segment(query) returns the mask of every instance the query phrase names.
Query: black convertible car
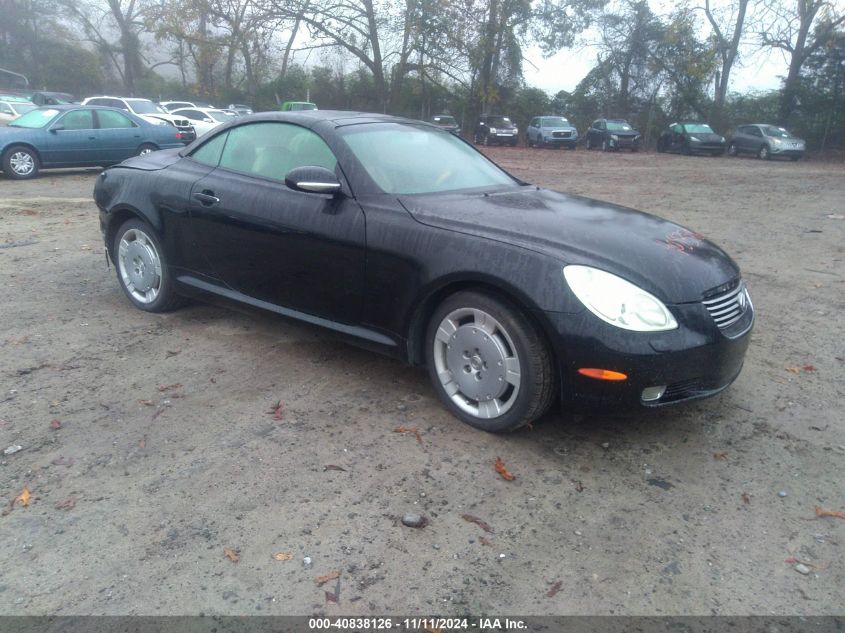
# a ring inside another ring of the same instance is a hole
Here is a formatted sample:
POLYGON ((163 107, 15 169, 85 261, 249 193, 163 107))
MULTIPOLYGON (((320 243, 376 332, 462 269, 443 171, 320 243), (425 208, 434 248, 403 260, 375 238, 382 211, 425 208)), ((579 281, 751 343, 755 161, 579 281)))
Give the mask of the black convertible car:
POLYGON ((94 192, 105 242, 124 294, 140 309, 156 312, 174 309, 185 295, 211 295, 327 327, 355 341, 413 364, 427 365, 434 388, 445 405, 461 420, 488 431, 510 431, 541 416, 559 398, 569 411, 653 407, 718 393, 738 377, 753 324, 753 308, 736 263, 703 236, 657 217, 615 205, 542 189, 509 175, 460 138, 425 123, 374 114, 310 111, 261 114, 221 126, 183 149, 159 151, 106 170, 97 179, 94 192))

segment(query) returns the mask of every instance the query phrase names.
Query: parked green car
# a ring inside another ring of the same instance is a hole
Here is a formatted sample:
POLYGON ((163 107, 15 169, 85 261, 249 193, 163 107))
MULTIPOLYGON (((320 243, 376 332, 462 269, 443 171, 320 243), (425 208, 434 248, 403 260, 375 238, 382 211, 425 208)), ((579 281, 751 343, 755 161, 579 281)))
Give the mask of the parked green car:
POLYGON ((310 102, 292 101, 287 101, 282 104, 280 111, 290 111, 313 110, 318 110, 316 104, 310 102))

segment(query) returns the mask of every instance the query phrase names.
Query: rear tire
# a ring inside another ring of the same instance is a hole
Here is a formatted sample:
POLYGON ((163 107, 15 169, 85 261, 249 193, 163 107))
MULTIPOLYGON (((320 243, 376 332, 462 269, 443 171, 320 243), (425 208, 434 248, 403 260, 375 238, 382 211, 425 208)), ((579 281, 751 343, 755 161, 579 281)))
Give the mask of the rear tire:
POLYGON ((160 149, 156 145, 149 143, 145 143, 140 145, 137 152, 137 156, 143 156, 158 150, 160 149))
POLYGON ((439 398, 449 411, 465 423, 488 432, 510 432, 537 419, 549 409, 556 394, 554 363, 549 347, 538 330, 518 308, 504 298, 476 291, 461 291, 449 297, 434 311, 429 322, 426 339, 426 357, 430 379, 439 398))
POLYGON ((38 155, 34 150, 27 146, 17 145, 9 148, 4 154, 2 158, 2 164, 3 170, 7 177, 18 180, 30 179, 36 177, 40 170, 40 161, 38 155))
POLYGON ((184 299, 176 293, 166 254, 153 228, 147 223, 137 218, 133 218, 123 223, 116 232, 112 246, 112 258, 114 262, 119 284, 129 300, 139 309, 155 313, 172 311, 184 304, 184 299))

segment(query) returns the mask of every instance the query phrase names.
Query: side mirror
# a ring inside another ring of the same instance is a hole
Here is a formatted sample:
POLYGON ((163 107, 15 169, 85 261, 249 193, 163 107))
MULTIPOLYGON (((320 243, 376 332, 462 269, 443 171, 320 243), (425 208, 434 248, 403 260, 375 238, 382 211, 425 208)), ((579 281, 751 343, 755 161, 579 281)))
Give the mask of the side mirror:
POLYGON ((55 124, 50 130, 51 133, 57 133, 57 132, 65 129, 65 126, 62 124, 55 124))
POLYGON ((285 183, 291 190, 308 193, 315 193, 335 195, 340 192, 341 185, 335 173, 323 167, 315 166, 305 166, 292 169, 285 177, 285 183))

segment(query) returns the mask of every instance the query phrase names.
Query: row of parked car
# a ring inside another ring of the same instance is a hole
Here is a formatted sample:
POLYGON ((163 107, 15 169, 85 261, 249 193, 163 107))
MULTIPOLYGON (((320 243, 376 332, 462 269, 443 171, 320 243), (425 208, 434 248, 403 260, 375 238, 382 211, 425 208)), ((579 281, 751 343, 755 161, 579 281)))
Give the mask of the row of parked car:
POLYGON ((238 117, 252 114, 252 108, 242 104, 230 104, 228 108, 216 108, 208 104, 183 101, 165 101, 157 103, 148 99, 105 96, 89 97, 76 104, 72 96, 61 93, 35 93, 29 97, 20 95, 0 95, 0 126, 0 157, 0 166, 7 177, 18 179, 33 178, 43 168, 106 166, 118 163, 132 156, 146 154, 157 150, 184 146, 215 127, 238 117))
MULTIPOLYGON (((737 155, 745 153, 756 155, 763 160, 781 156, 797 161, 805 154, 806 141, 793 135, 783 127, 767 124, 750 124, 738 126, 729 140, 715 132, 706 122, 685 121, 671 124, 657 139, 657 152, 675 152, 685 154, 737 155)), ((605 151, 628 150, 638 152, 642 143, 642 134, 626 120, 601 118, 594 121, 582 137, 576 128, 565 117, 546 115, 531 118, 525 132, 525 142, 528 147, 564 147, 575 150, 579 142, 583 142, 587 149, 601 149, 605 151)), ((473 139, 476 144, 517 146, 519 130, 509 117, 500 115, 482 115, 475 129, 473 139)), ((430 122, 459 135, 462 129, 451 115, 435 115, 430 122)))

